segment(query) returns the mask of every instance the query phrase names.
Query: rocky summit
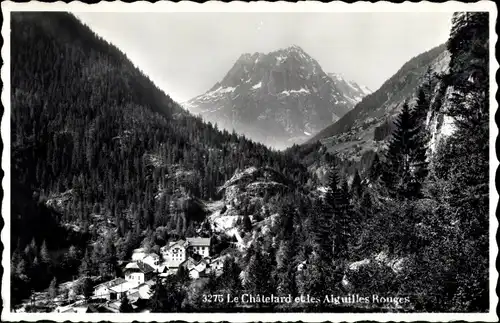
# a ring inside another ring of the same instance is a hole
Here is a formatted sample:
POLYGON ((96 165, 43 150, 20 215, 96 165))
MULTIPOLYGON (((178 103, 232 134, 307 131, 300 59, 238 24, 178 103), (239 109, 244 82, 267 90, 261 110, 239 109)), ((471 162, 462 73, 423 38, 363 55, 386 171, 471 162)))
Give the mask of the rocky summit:
POLYGON ((298 46, 293 46, 266 54, 260 53, 242 54, 223 79, 215 84, 209 91, 184 103, 184 107, 197 114, 201 114, 205 120, 217 123, 220 127, 242 133, 250 138, 279 149, 298 143, 303 142, 324 128, 338 120, 366 95, 372 92, 369 89, 346 80, 339 74, 326 74, 317 61, 298 46))

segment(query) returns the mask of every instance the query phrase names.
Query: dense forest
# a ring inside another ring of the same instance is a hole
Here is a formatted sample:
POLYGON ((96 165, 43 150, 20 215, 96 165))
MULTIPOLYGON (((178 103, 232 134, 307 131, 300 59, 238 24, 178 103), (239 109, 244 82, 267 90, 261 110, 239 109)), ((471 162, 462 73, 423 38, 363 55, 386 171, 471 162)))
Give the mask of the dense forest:
MULTIPOLYGON (((237 168, 266 165, 276 168, 298 184, 307 178, 306 169, 300 163, 236 134, 217 130, 215 125, 202 123, 201 119, 190 115, 161 91, 118 50, 95 34, 68 13, 13 13, 12 18, 12 41, 12 168, 13 196, 20 196, 12 201, 12 244, 19 254, 30 249, 30 257, 15 257, 13 268, 19 268, 20 276, 28 279, 29 267, 40 262, 39 253, 43 243, 50 250, 81 243, 82 239, 96 240, 96 216, 102 215, 113 220, 118 230, 118 251, 125 259, 145 231, 166 225, 173 234, 182 235, 191 230, 203 211, 196 207, 196 199, 211 199, 217 196, 217 188, 233 175, 237 168), (81 229, 76 237, 69 239, 71 232, 55 235, 53 230, 60 229, 55 222, 76 224, 81 229), (61 207, 47 209, 47 200, 55 196, 68 202, 61 207), (161 192, 161 199, 155 198, 161 192)), ((43 279, 31 279, 30 285, 41 287, 52 279, 46 275, 43 279)))
MULTIPOLYGON (((129 258, 132 250, 142 245, 155 250, 172 239, 197 234, 213 238, 217 252, 229 253, 221 275, 190 282, 183 271, 155 286, 150 305, 152 312, 185 311, 229 311, 234 304, 204 303, 202 295, 247 292, 253 294, 297 295, 306 294, 320 298, 324 295, 371 294, 408 296, 411 301, 407 311, 486 311, 488 307, 488 228, 489 134, 488 13, 455 13, 447 48, 451 55, 450 70, 437 78, 451 93, 448 103, 438 102, 438 111, 455 118, 456 132, 440 143, 436 153, 429 154, 429 131, 424 120, 435 94, 418 87, 413 90, 418 98, 416 105, 405 104, 391 127, 389 146, 382 154, 373 156, 367 171, 356 171, 351 181, 344 175, 342 161, 326 152, 319 142, 276 152, 235 133, 224 132, 183 110, 144 75, 118 49, 101 39, 69 13, 12 13, 12 21, 12 177, 12 297, 14 305, 29 296, 30 290, 54 289, 57 283, 81 276, 116 277, 120 272, 120 262, 129 258), (252 244, 243 251, 229 248, 228 237, 219 236, 203 223, 209 212, 205 203, 225 198, 220 188, 238 171, 251 167, 267 167, 282 175, 289 189, 265 195, 257 208, 253 199, 244 199, 238 207, 242 218, 237 228, 252 244), (326 180, 319 178, 308 166, 318 161, 329 168, 326 180), (258 229, 258 223, 274 214, 278 216, 268 232, 258 229)), ((323 303, 261 304, 238 310, 280 311, 341 311, 344 307, 323 303)), ((85 280, 79 287, 82 294, 89 295, 91 282, 85 280)), ((122 311, 131 311, 125 298, 122 311)), ((347 309, 361 312, 367 308, 347 309)))

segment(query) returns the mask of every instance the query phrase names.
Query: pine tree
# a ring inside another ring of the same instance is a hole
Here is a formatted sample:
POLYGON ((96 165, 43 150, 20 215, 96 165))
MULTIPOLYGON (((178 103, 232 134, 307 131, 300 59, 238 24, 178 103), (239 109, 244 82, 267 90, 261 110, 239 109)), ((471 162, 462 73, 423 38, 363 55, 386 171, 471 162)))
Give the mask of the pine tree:
POLYGON ((250 261, 247 271, 248 273, 247 280, 245 284, 245 289, 250 293, 255 294, 253 295, 270 293, 272 290, 272 284, 270 280, 270 272, 269 259, 264 258, 261 251, 257 250, 250 261))
POLYGON ((297 247, 293 240, 289 241, 284 240, 281 242, 277 257, 277 292, 281 295, 286 296, 290 294, 295 295, 297 294, 296 273, 296 263, 295 259, 296 247, 297 247))
POLYGON ((250 219, 247 213, 245 213, 243 217, 243 226, 244 232, 246 232, 247 233, 252 231, 252 224, 250 219))
POLYGON ((240 277, 241 270, 238 265, 232 257, 230 257, 225 259, 223 266, 222 273, 220 277, 221 279, 222 287, 229 293, 238 293, 242 288, 240 277))
POLYGON ((119 310, 120 313, 129 313, 133 312, 133 308, 129 301, 129 300, 126 294, 124 294, 121 299, 119 310))
POLYGON ((185 267, 184 266, 180 266, 176 274, 176 278, 178 282, 182 285, 183 285, 190 281, 190 278, 189 273, 185 267))
POLYGON ((321 199, 314 202, 312 213, 311 222, 311 229, 313 233, 313 237, 318 254, 319 258, 325 260, 332 260, 333 256, 333 246, 332 223, 332 216, 331 209, 325 201, 324 203, 321 199))
POLYGON ((351 218, 353 212, 351 208, 350 201, 349 189, 346 181, 344 181, 339 192, 338 202, 335 215, 333 220, 334 238, 334 253, 333 251, 334 258, 337 262, 341 262, 347 260, 349 256, 349 243, 351 232, 351 227, 355 227, 355 223, 350 223, 355 220, 351 218))
POLYGON ((366 220, 370 219, 374 212, 373 208, 373 204, 370 193, 366 191, 365 191, 362 197, 360 207, 361 212, 362 216, 362 220, 366 220))
POLYGON ((51 260, 47 247, 46 243, 44 240, 41 248, 40 251, 40 258, 42 263, 46 264, 50 264, 51 260))
POLYGON ((375 153, 373 160, 369 169, 369 178, 371 182, 377 182, 382 174, 383 173, 382 166, 379 155, 375 153))
POLYGON ((358 199, 362 197, 363 191, 362 181, 358 171, 357 168, 354 174, 353 181, 351 186, 351 190, 354 196, 356 196, 358 199))
POLYGON ((151 312, 155 313, 159 313, 166 312, 166 304, 168 297, 166 288, 163 284, 160 278, 157 277, 155 286, 153 290, 152 294, 150 298, 149 305, 151 309, 151 312))
POLYGON ((92 279, 88 277, 85 277, 81 279, 80 287, 80 291, 83 296, 88 300, 93 294, 93 286, 92 279))
POLYGON ((22 256, 18 248, 19 247, 16 247, 12 254, 11 261, 11 269, 14 274, 16 274, 16 269, 22 258, 22 256))
POLYGON ((49 288, 48 293, 50 298, 54 299, 57 295, 57 281, 56 277, 54 277, 51 282, 49 286, 49 288))
POLYGON ((414 119, 415 125, 421 126, 425 125, 426 120, 430 105, 426 95, 423 88, 418 89, 416 104, 412 112, 412 118, 414 119))
POLYGON ((87 277, 91 275, 90 258, 88 257, 88 253, 86 252, 84 257, 82 260, 78 272, 79 270, 79 276, 82 277, 87 277))
POLYGON ((383 180, 391 195, 395 197, 411 199, 418 198, 421 194, 421 189, 422 183, 427 174, 426 147, 420 132, 421 128, 415 121, 411 114, 409 106, 405 103, 400 114, 395 122, 396 128, 393 133, 386 156, 387 161, 383 175, 383 180))
POLYGON ((115 277, 117 273, 118 265, 117 261, 118 261, 116 248, 114 242, 111 238, 107 238, 105 242, 105 259, 106 271, 107 275, 112 276, 110 277, 115 277))

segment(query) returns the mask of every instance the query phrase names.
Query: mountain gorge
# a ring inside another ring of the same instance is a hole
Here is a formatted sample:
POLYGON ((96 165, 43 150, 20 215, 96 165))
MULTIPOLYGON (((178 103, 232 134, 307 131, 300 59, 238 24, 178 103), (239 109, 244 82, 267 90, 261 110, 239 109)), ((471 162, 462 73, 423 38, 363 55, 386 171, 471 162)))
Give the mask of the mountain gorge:
POLYGON ((346 80, 339 74, 326 74, 318 63, 297 45, 289 47, 266 54, 261 53, 243 54, 220 82, 216 83, 209 91, 190 100, 182 105, 192 112, 201 115, 205 120, 216 123, 221 127, 230 130, 234 129, 250 138, 275 148, 281 149, 306 140, 312 135, 339 119, 367 94, 371 93, 369 89, 346 80))

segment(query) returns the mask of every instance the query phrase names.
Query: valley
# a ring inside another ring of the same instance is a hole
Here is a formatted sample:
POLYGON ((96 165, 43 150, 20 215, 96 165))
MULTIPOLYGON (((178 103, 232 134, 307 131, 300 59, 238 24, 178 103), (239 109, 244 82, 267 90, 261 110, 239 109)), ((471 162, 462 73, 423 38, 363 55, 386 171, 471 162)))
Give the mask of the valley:
POLYGON ((489 132, 488 15, 481 12, 454 13, 448 41, 411 58, 375 92, 332 72, 327 72, 297 44, 267 53, 241 54, 227 74, 208 91, 180 104, 154 83, 119 49, 69 12, 14 12, 11 16, 11 126, 10 303, 12 312, 93 313, 248 312, 486 312, 489 307, 489 223, 489 132), (325 295, 342 295, 347 301, 272 303, 206 302, 206 295, 273 295, 281 299, 325 299, 325 295), (349 301, 353 295, 367 296, 370 302, 349 301), (391 301, 395 295, 409 301, 391 301))

